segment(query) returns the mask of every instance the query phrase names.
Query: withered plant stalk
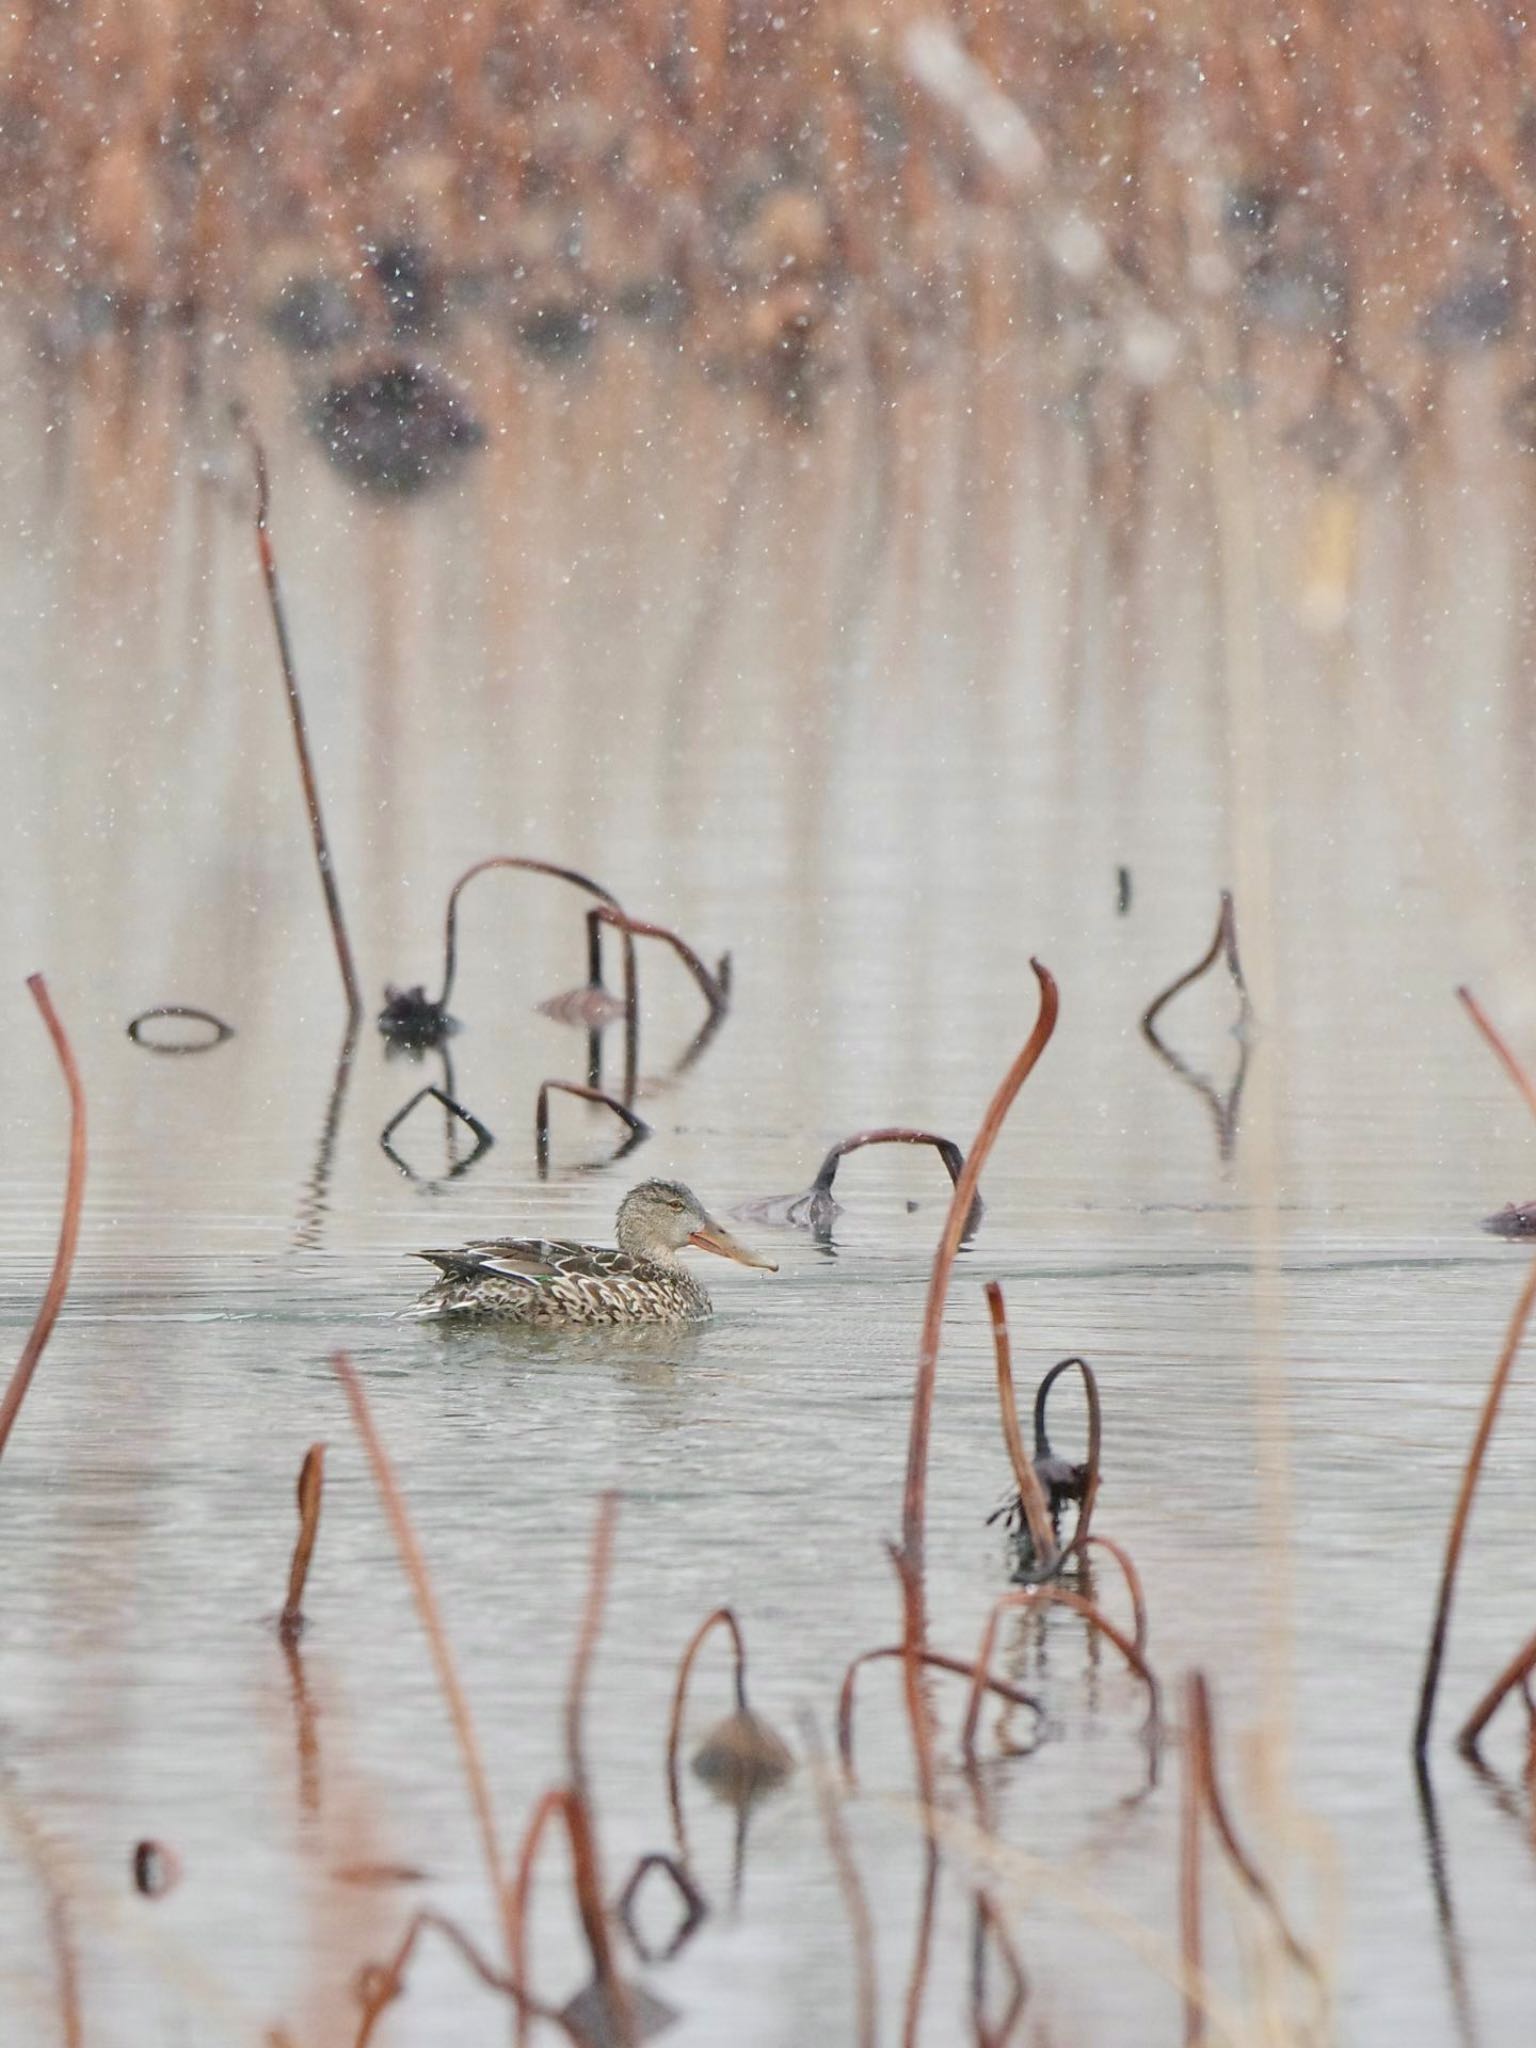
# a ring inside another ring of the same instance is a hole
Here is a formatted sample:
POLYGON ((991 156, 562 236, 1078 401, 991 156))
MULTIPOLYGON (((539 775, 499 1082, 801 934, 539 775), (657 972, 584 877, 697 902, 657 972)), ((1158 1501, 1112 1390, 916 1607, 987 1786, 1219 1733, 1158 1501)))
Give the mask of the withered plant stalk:
POLYGON ((297 1481, 297 1501, 300 1525, 291 1561, 285 1603, 279 1619, 279 1631, 286 1640, 296 1639, 303 1629, 302 1599, 318 1534, 323 1492, 325 1444, 315 1442, 306 1452, 297 1481))
POLYGON ((800 1716, 802 1735, 811 1765, 820 1818, 849 1921, 854 1950, 856 1985, 856 2048, 879 2048, 879 1992, 872 1917, 845 1822, 843 1788, 838 1785, 823 1751, 814 1718, 808 1711, 800 1716))
POLYGON ((269 476, 263 444, 247 416, 239 411, 236 422, 245 435, 252 454, 256 488, 255 531, 259 562, 275 635, 315 857, 350 1019, 355 1026, 361 1016, 362 999, 347 931, 313 763, 295 663, 270 532, 269 476))
POLYGON ((541 1179, 548 1173, 550 1147, 550 1097, 552 1090, 603 1106, 620 1119, 630 1134, 614 1156, 623 1156, 650 1135, 650 1126, 623 1102, 595 1086, 584 1085, 557 1079, 548 1079, 541 1083, 536 1098, 535 1129, 536 1168, 541 1179))
POLYGON ((723 1605, 705 1618, 689 1641, 679 1663, 668 1724, 666 1758, 668 1796, 679 1857, 686 1867, 690 1859, 681 1789, 680 1753, 689 1684, 693 1666, 709 1635, 718 1627, 729 1631, 734 1653, 733 1675, 737 1712, 747 1713, 745 1636, 732 1608, 723 1605))
POLYGON ((1026 1451, 1018 1419, 1006 1311, 1001 1286, 989 1280, 984 1289, 993 1331, 998 1396, 1002 1428, 1038 1568, 1043 1575, 1055 1569, 1059 1562, 1049 1508, 1033 1463, 1026 1451))
POLYGON ((86 1110, 83 1086, 72 1050, 41 974, 32 974, 26 983, 50 1036, 69 1094, 71 1117, 69 1150, 64 1205, 53 1265, 46 1291, 19 1359, 0 1402, 0 1456, 5 1447, 67 1294, 79 1233, 87 1164, 86 1110))
POLYGON ((1000 1596, 987 1616, 973 1669, 973 1680, 962 1737, 962 1748, 967 1757, 973 1756, 984 1685, 989 1672, 997 1629, 1004 1613, 1059 1604, 1078 1614, 1111 1643, 1146 1688, 1148 1696, 1147 1728, 1154 1741, 1159 1727, 1160 1695, 1157 1680, 1138 1642, 1128 1637, 1094 1602, 1057 1584, 1017 1589, 1000 1596))
POLYGON ((425 1560, 391 1464, 378 1433, 361 1381, 345 1354, 337 1352, 330 1361, 342 1383, 380 1495, 431 1652, 439 1683, 458 1739, 462 1763, 479 1832, 490 1886, 511 1947, 511 1919, 498 1831, 488 1779, 468 1703, 459 1676, 425 1560))
POLYGON ((1039 987, 1040 1003, 1035 1027, 990 1102, 954 1190, 936 1255, 925 1309, 911 1417, 903 1510, 902 1552, 914 1575, 918 1591, 919 1638, 923 1638, 922 1589, 925 1558, 926 1482, 939 1345, 951 1271, 979 1185, 981 1172, 1011 1106, 1051 1039, 1060 1007, 1057 986, 1049 971, 1037 960, 1030 961, 1039 987))

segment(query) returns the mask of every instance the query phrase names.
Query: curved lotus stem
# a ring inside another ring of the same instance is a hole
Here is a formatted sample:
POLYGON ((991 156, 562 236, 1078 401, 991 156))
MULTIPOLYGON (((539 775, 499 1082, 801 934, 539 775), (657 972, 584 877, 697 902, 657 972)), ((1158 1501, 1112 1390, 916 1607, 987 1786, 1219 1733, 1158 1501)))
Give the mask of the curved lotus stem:
POLYGON ((545 875, 566 882, 618 911, 618 900, 603 886, 576 870, 530 857, 516 856, 490 856, 474 864, 458 877, 450 891, 445 917, 444 978, 437 1005, 446 1011, 456 976, 457 964, 457 924, 459 900, 469 883, 481 874, 498 869, 510 869, 545 875))
MULTIPOLYGON (((853 1755, 853 1714, 857 1672, 866 1664, 876 1661, 909 1658, 907 1644, 892 1644, 861 1653, 848 1666, 839 1694, 837 1733, 840 1764, 850 1785, 855 1782, 853 1755)), ((1028 1707, 1043 1722, 1045 1711, 1040 1701, 1030 1693, 957 1658, 924 1648, 915 1659, 921 1666, 972 1679, 974 1686, 991 1692, 1015 1706, 1028 1707)))
POLYGON ((1046 1409, 1049 1395, 1057 1379, 1067 1370, 1075 1367, 1082 1377, 1088 1412, 1087 1476, 1073 1536, 1062 1552, 1063 1559, 1076 1551, 1081 1551, 1088 1541, 1100 1478, 1102 1414, 1096 1375, 1084 1359, 1075 1355, 1059 1361, 1044 1377, 1036 1391, 1033 1420, 1036 1458, 1047 1457, 1052 1452, 1046 1428, 1046 1409))
POLYGON ((86 1112, 84 1089, 71 1045, 54 1008, 43 975, 33 974, 26 983, 51 1039, 70 1100, 70 1134, 65 1196, 53 1267, 45 1294, 19 1359, 0 1400, 0 1455, 4 1449, 67 1294, 78 1240, 87 1168, 86 1112))
POLYGON ((1003 1614, 1014 1609, 1029 1609, 1052 1604, 1066 1606, 1083 1617, 1112 1643, 1147 1689, 1149 1702, 1147 1728, 1156 1731, 1160 1716, 1160 1695, 1157 1681, 1138 1644, 1130 1638, 1091 1601, 1055 1584, 1018 1590, 999 1597, 987 1619, 973 1668, 973 1683, 962 1736, 962 1749, 968 1760, 973 1758, 983 1690, 991 1683, 989 1669, 997 1627, 1003 1614))
POLYGON ((1034 1029, 1004 1077, 989 1104, 954 1191, 946 1224, 935 1258, 926 1303, 912 1405, 904 1495, 902 1549, 915 1574, 920 1595, 924 1561, 927 1467, 941 1330, 950 1277, 982 1169, 1011 1106, 1053 1036, 1059 1009, 1059 994, 1053 975, 1037 960, 1030 961, 1039 989, 1039 1006, 1034 1029))
MULTIPOLYGON (((707 1006, 706 1022, 685 1055, 683 1064, 689 1064, 705 1046, 729 1009, 731 977, 730 955, 723 955, 712 973, 697 953, 675 931, 656 923, 631 917, 611 900, 589 914, 589 926, 611 925, 624 935, 628 961, 633 958, 633 939, 637 937, 653 938, 669 945, 690 973, 707 1006)), ((626 1045, 625 1099, 632 1102, 635 1090, 635 1038, 632 1033, 626 1045)))
MULTIPOLYGON (((813 1196, 830 1194, 841 1159, 856 1150, 876 1144, 909 1144, 930 1146, 938 1152, 953 1185, 958 1185, 965 1163, 961 1149, 953 1140, 932 1132, 906 1127, 882 1127, 851 1135, 832 1146, 825 1156, 808 1193, 813 1196)), ((982 1215, 982 1203, 978 1192, 973 1198, 962 1235, 969 1237, 978 1226, 982 1215)))
POLYGON ((536 1099, 535 1135, 537 1172, 541 1180, 548 1174, 550 1128, 549 1099, 552 1090, 605 1106, 626 1125, 630 1134, 612 1156, 613 1160, 625 1157, 651 1134, 651 1127, 623 1102, 597 1087, 552 1079, 541 1082, 536 1099))
POLYGON ((1144 1012, 1140 1021, 1141 1032, 1157 1049, 1164 1050, 1156 1030, 1156 1018, 1172 999, 1208 972, 1220 956, 1224 955, 1230 976, 1239 994, 1243 1020, 1250 1015, 1251 1006, 1238 952, 1234 899, 1230 890, 1220 891, 1220 906, 1215 932, 1208 948, 1195 965, 1180 975, 1158 994, 1144 1012))
POLYGON ((746 1644, 740 1622, 733 1609, 725 1605, 711 1612, 696 1630, 680 1659, 668 1725, 666 1761, 668 1795, 679 1857, 686 1867, 690 1856, 683 1809, 678 1758, 689 1682, 694 1664, 708 1637, 718 1627, 724 1627, 731 1636, 734 1655, 734 1689, 738 1713, 748 1712, 746 1689, 746 1644))

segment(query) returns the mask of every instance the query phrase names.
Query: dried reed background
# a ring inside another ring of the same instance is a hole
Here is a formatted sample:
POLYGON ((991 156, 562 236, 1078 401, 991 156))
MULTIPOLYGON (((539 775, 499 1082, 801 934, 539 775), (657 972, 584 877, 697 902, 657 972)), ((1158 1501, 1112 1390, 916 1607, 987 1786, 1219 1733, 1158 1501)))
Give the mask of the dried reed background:
POLYGON ((556 355, 614 315, 662 322, 684 350, 723 371, 811 351, 825 321, 855 310, 884 373, 897 375, 921 337, 958 329, 995 344, 1022 314, 1072 326, 1087 371, 1152 385, 1180 358, 1192 308, 1230 298, 1251 321, 1314 338, 1341 374, 1363 369, 1403 394, 1427 354, 1516 337, 1536 135, 1532 51, 1517 9, 1459 1, 1157 10, 1059 0, 1047 8, 832 4, 467 4, 431 9, 391 4, 181 6, 172 0, 70 6, 23 0, 0 26, 0 173, 11 202, 0 216, 0 264, 62 350, 155 320, 220 339, 271 313, 294 283, 360 284, 394 302, 429 277, 446 304, 505 308, 532 348, 556 355))

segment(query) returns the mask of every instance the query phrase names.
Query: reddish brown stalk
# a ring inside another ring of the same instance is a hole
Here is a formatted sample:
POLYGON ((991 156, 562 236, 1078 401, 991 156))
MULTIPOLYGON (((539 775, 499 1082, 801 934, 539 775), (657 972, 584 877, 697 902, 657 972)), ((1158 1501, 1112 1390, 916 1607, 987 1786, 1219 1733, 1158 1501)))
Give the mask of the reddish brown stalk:
POLYGON ((1275 1892, 1237 1836, 1222 1795, 1216 1768, 1216 1737, 1208 1687, 1202 1672, 1191 1673, 1188 1684, 1186 1740, 1190 1769, 1197 1773, 1200 1798, 1226 1855, 1241 1882, 1270 1918, 1292 1962, 1321 1987, 1322 1977, 1317 1960, 1293 1932, 1275 1892))
POLYGON ((619 1499, 611 1490, 600 1495, 589 1566, 587 1595, 568 1685, 565 1710, 567 1765, 572 1796, 565 1813, 571 1852, 576 1903, 591 1957, 594 1979, 613 2024, 619 2048, 632 2048, 639 2035, 631 1992, 616 1968, 600 1866, 583 1745, 583 1720, 588 1676, 600 1629, 610 1575, 619 1499))
POLYGON ((1445 1649, 1456 1578, 1477 1485, 1505 1391, 1536 1299, 1536 1260, 1533 1260, 1509 1325, 1505 1341, 1486 1394, 1477 1429, 1467 1460, 1449 1530, 1421 1687, 1413 1743, 1414 1756, 1421 1761, 1426 1753, 1445 1649))
POLYGON ((558 2027, 573 2041, 581 2040, 557 2011, 528 1996, 517 1977, 498 1972, 461 1928, 439 1912, 419 1911, 409 1923, 392 1956, 385 1963, 366 1966, 359 1974, 358 1993, 363 2009, 353 2048, 368 2048, 384 2011, 403 1993, 405 1973, 420 1938, 429 1929, 441 1933, 485 1986, 510 1999, 516 2005, 520 2021, 534 2016, 558 2027))
POLYGON ((1181 1956, 1184 1977, 1183 2002, 1183 2037, 1186 2048, 1196 2048, 1203 2034, 1203 2006, 1195 1988, 1203 1972, 1201 1858, 1200 1827, 1204 1778, 1197 1749, 1200 1738, 1194 1704, 1195 1680, 1192 1674, 1188 1687, 1187 1733, 1181 1781, 1179 1879, 1179 1917, 1181 1956))
POLYGON ((362 1383, 345 1354, 336 1353, 330 1361, 344 1387, 356 1428, 361 1437, 432 1655, 440 1687, 454 1725, 492 1892, 507 1929, 510 1949, 510 1920, 499 1837, 489 1783, 467 1699, 461 1684, 425 1560, 392 1467, 373 1420, 362 1383))
POLYGON ((583 1719, 587 1681, 601 1626, 611 1568, 619 1498, 614 1491, 600 1494, 589 1563, 587 1595, 567 1689, 565 1709, 565 1734, 568 1772, 572 1786, 585 1799, 588 1789, 583 1747, 583 1719))
MULTIPOLYGON (((480 875, 495 870, 512 870, 539 874, 563 881, 597 899, 603 905, 619 911, 617 900, 608 890, 587 876, 571 868, 524 856, 491 856, 474 863, 458 877, 451 887, 445 915, 443 985, 436 1005, 446 1012, 457 973, 457 925, 460 899, 467 886, 480 875)), ((633 954, 631 949, 626 952, 626 1003, 630 998, 633 981, 633 954)))
POLYGON ((979 1184, 982 1169, 1011 1106, 1049 1042, 1055 1028, 1059 1006, 1057 986, 1049 971, 1037 960, 1030 961, 1039 987, 1040 1005, 1035 1027, 989 1104, 954 1191, 936 1255, 925 1310, 911 1418, 903 1510, 902 1551, 916 1583, 919 1599, 918 1638, 925 1641, 925 1617, 921 1611, 925 1549, 927 1471, 940 1336, 951 1272, 979 1184))
POLYGON ((1094 1535, 1084 1539, 1085 1563, 1087 1548, 1096 1547, 1104 1549, 1115 1558, 1125 1579, 1133 1610, 1134 1644, 1138 1651, 1145 1655, 1148 1627, 1147 1612, 1143 1588, 1138 1572, 1128 1552, 1112 1539, 1094 1535))
POLYGON ((300 1525, 291 1561, 286 1600, 279 1621, 279 1631, 285 1640, 296 1640, 304 1628, 302 1599, 318 1534, 323 1492, 325 1444, 315 1442, 306 1453, 297 1482, 297 1497, 300 1525))
POLYGON ((916 1756, 919 1793, 926 1833, 923 1881, 903 2021, 903 2048, 916 2048, 930 1967, 937 1907, 939 1853, 931 1822, 936 1786, 932 1720, 922 1686, 924 1619, 922 1589, 916 1565, 893 1544, 889 1551, 901 1587, 903 1622, 901 1649, 904 1698, 916 1756))
POLYGON ((42 1303, 0 1403, 0 1455, 2 1455, 60 1311, 68 1289, 79 1233, 87 1163, 85 1098, 80 1076, 69 1041, 57 1016, 42 974, 28 976, 27 985, 48 1030, 68 1091, 71 1114, 69 1152, 63 1211, 52 1270, 42 1303))
POLYGON ((978 1948, 973 1986, 973 2022, 978 2048, 1006 2048, 1023 2013, 1029 1996, 1029 1981, 1003 1916, 986 1892, 979 1892, 976 1899, 978 1948), (1008 2003, 996 2025, 989 2024, 983 2012, 985 1941, 989 1935, 1008 1973, 1008 2003))
POLYGON ((1237 947, 1235 908, 1231 892, 1225 889, 1220 892, 1220 905, 1216 929, 1209 947, 1196 964, 1173 981, 1152 1001, 1141 1018, 1141 1030, 1153 1043, 1157 1043, 1156 1020, 1161 1011, 1182 991, 1204 976, 1224 953, 1231 980, 1239 992, 1244 1016, 1249 1010, 1249 1001, 1237 947))
POLYGON ((294 1712, 298 1794, 301 1811, 310 1817, 319 1813, 321 1801, 321 1758, 318 1733, 318 1715, 308 1689, 298 1635, 279 1635, 287 1672, 294 1712))
POLYGON ((1536 1085, 1505 1039, 1495 1026, 1469 987, 1461 984, 1455 993, 1470 1015, 1474 1023, 1503 1066, 1533 1115, 1536 1118, 1536 1085))
POLYGON ((814 1718, 807 1712, 800 1717, 802 1734, 812 1764, 818 1807, 828 1847, 849 1921, 854 1950, 856 1982, 856 2048, 879 2048, 879 1992, 872 1917, 843 1816, 843 1795, 833 1779, 822 1749, 814 1718))
POLYGON ((251 448, 256 486, 255 531, 259 561, 275 635, 314 851, 349 1016, 354 1026, 360 1018, 362 1007, 359 985, 343 914, 309 743, 309 739, 269 526, 269 479, 263 443, 243 411, 237 411, 236 422, 251 448))
POLYGON ((629 979, 626 983, 626 1053, 625 1100, 633 1102, 637 1080, 638 1017, 629 999, 633 983, 634 939, 640 937, 653 938, 670 946, 690 973, 706 1004, 706 1020, 683 1064, 688 1064, 711 1038, 728 1011, 730 995, 730 955, 723 955, 713 974, 698 955, 676 932, 658 924, 630 917, 616 905, 604 905, 590 914, 594 923, 611 925, 622 934, 629 979))
MULTIPOLYGON (((536 1857, 550 1821, 558 1816, 570 1832, 569 1810, 577 1797, 568 1785, 546 1789, 535 1806, 523 1835, 509 1895, 508 1961, 513 1980, 526 1984, 528 1973, 527 1942, 527 1919, 536 1857)), ((517 2016, 515 2039, 518 2048, 523 2048, 530 2036, 529 2014, 521 2008, 517 2016)))
POLYGON ((1157 1681, 1138 1644, 1130 1638, 1091 1601, 1056 1584, 1021 1589, 1002 1595, 993 1607, 985 1624, 973 1669, 973 1682, 962 1734, 962 1751, 969 1761, 974 1755, 984 1682, 989 1673, 996 1632, 1004 1612, 1053 1605, 1065 1606, 1085 1619, 1115 1647, 1148 1691, 1148 1730, 1156 1730, 1159 1718, 1159 1692, 1157 1681))
MULTIPOLYGON (((875 1145, 897 1144, 930 1146, 937 1151, 954 1187, 964 1169, 964 1154, 954 1141, 935 1133, 908 1127, 882 1127, 853 1134, 833 1145, 825 1156, 808 1193, 810 1199, 830 1196, 838 1168, 843 1158, 856 1150, 875 1145)), ((982 1205, 978 1196, 965 1226, 972 1233, 979 1223, 982 1205)))
POLYGON ((713 1611, 697 1629, 688 1644, 679 1663, 668 1726, 666 1756, 668 1797, 679 1858, 686 1867, 690 1859, 682 1799, 679 1757, 689 1681, 696 1658, 715 1627, 724 1627, 731 1636, 734 1652, 734 1685, 738 1712, 747 1713, 746 1684, 746 1647, 739 1621, 731 1607, 724 1606, 713 1611))
POLYGON ((1477 1760, 1481 1736, 1507 1697, 1522 1686, 1536 1668, 1536 1636, 1532 1636, 1519 1650, 1495 1680, 1463 1725, 1457 1739, 1460 1751, 1471 1760, 1477 1760))
MULTIPOLYGON (((906 1658, 905 1645, 895 1644, 864 1652, 852 1660, 845 1673, 839 1696, 838 1719, 838 1744, 840 1761, 850 1787, 856 1786, 853 1749, 853 1718, 857 1674, 864 1665, 876 1661, 906 1658)), ((1029 1708, 1042 1721, 1044 1710, 1039 1700, 1026 1691, 988 1673, 980 1673, 983 1688, 1014 1706, 1029 1708)), ((925 1669, 940 1670, 975 1681, 979 1675, 974 1665, 928 1648, 922 1652, 919 1661, 925 1669)))
POLYGON ((1057 1546, 1046 1499, 1033 1463, 1026 1451, 1018 1419, 1006 1311, 1001 1286, 990 1280, 984 1287, 994 1339, 997 1387, 1002 1427, 1038 1569, 1045 1574, 1058 1564, 1057 1546))
POLYGON ((7 1789, 6 1803, 9 1819, 34 1870, 45 1903, 47 1928, 55 1965, 60 2035, 65 2048, 83 2048, 84 2032, 78 1969, 70 1917, 70 1903, 52 1847, 17 1795, 7 1789))
MULTIPOLYGON (((566 1830, 578 1913, 588 1945, 595 1981, 605 1997, 607 2011, 613 2018, 619 2048, 632 2048, 638 2035, 632 1998, 615 1965, 587 1801, 572 1785, 550 1788, 542 1795, 526 1829, 508 1899, 508 1948, 512 1980, 522 1985, 527 1979, 527 1920, 536 1856, 549 1823, 558 1817, 566 1830)), ((519 2009, 516 2033, 519 2048, 527 2041, 531 2006, 519 2009)))
POLYGON ((550 1079, 541 1083, 536 1098, 535 1137, 537 1170, 541 1179, 547 1176, 549 1163, 550 1135, 549 1099, 551 1091, 561 1092, 606 1107, 627 1126, 630 1135, 613 1156, 617 1158, 625 1156, 650 1135, 650 1126, 624 1103, 597 1087, 550 1079))

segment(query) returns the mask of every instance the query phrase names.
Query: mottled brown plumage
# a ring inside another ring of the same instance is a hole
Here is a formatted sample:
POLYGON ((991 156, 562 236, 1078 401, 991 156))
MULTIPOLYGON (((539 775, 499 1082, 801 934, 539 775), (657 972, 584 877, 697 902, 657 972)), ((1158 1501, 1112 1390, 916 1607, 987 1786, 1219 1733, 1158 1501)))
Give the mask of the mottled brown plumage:
POLYGON ((475 1241, 457 1248, 428 1250, 415 1254, 439 1266, 441 1276, 423 1295, 410 1313, 423 1318, 490 1317, 536 1326, 580 1326, 692 1322, 712 1313, 708 1294, 677 1256, 689 1244, 769 1271, 777 1269, 748 1250, 710 1216, 690 1190, 678 1183, 652 1180, 629 1191, 617 1212, 617 1248, 597 1247, 568 1240, 516 1239, 475 1241))

